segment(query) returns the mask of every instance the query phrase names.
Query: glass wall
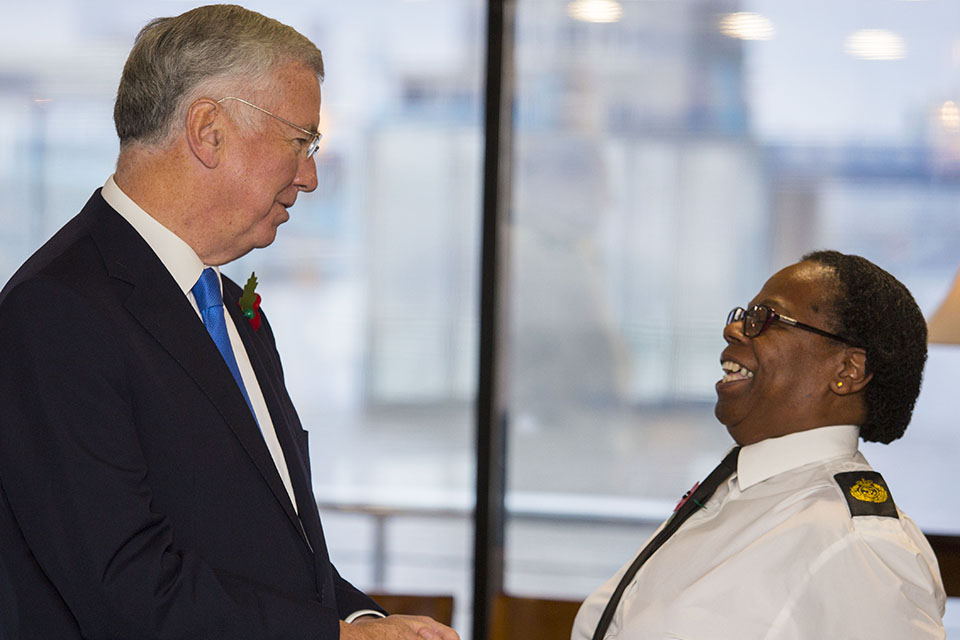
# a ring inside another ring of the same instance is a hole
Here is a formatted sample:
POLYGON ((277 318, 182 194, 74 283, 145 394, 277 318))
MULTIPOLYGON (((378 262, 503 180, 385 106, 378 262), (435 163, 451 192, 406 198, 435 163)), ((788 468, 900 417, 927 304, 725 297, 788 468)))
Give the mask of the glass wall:
MULTIPOLYGON (((960 230, 960 4, 945 2, 793 2, 721 0, 525 0, 518 3, 511 346, 511 418, 507 504, 524 505, 554 523, 514 516, 508 528, 507 592, 581 599, 613 574, 671 511, 680 494, 712 468, 732 441, 713 415, 724 319, 730 308, 747 303, 772 273, 813 249, 832 248, 867 256, 907 283, 928 317, 944 297, 958 265, 960 230)), ((960 446, 955 420, 960 404, 951 389, 960 365, 956 348, 933 346, 924 390, 907 436, 889 446, 868 445, 864 453, 894 487, 898 504, 929 532, 960 533, 960 498, 935 489, 949 483, 960 446)))
MULTIPOLYGON (((771 273, 812 249, 830 247, 867 256, 907 283, 928 316, 945 294, 960 261, 960 7, 946 0, 869 0, 786 2, 771 0, 518 0, 509 334, 499 337, 509 361, 508 535, 506 589, 513 594, 582 599, 629 558, 689 485, 708 471, 731 440, 712 413, 726 311, 749 300, 771 273)), ((365 589, 455 594, 456 628, 469 637, 480 207, 486 3, 479 0, 256 1, 243 3, 298 28, 322 47, 327 62, 316 193, 301 197, 274 245, 224 269, 241 281, 254 269, 284 360, 287 384, 311 436, 313 477, 333 558, 343 574, 365 589)), ((197 3, 179 1, 38 0, 4 7, 0 38, 0 280, 4 280, 46 238, 76 212, 112 171, 118 149, 111 119, 116 82, 136 31, 151 17, 179 14, 197 3)), ((893 487, 899 504, 928 532, 960 533, 960 498, 948 488, 960 441, 952 422, 960 407, 952 382, 960 366, 957 348, 933 347, 914 421, 903 440, 864 451, 893 487)))
MULTIPOLYGON (((366 589, 457 594, 458 627, 468 628, 474 476, 473 402, 476 383, 479 225, 482 141, 482 93, 485 5, 478 0, 377 0, 300 2, 275 0, 243 4, 296 27, 324 50, 326 69, 320 125, 324 137, 316 159, 320 188, 298 200, 274 245, 227 266, 223 272, 242 282, 255 270, 264 307, 275 329, 289 389, 311 438, 313 477, 332 556, 342 574, 366 589), (398 509, 403 515, 386 519, 370 515, 370 504, 398 509)), ((178 14, 200 3, 163 0, 137 2, 44 0, 5 6, 0 24, 0 235, 0 280, 5 281, 26 257, 82 206, 113 170, 118 148, 112 122, 113 101, 122 65, 140 27, 154 17, 178 14)))

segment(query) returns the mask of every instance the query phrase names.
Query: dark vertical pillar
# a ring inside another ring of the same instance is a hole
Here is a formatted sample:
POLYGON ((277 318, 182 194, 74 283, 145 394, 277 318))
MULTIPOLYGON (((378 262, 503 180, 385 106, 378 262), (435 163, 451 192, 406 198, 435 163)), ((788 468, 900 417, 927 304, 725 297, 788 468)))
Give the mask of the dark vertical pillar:
POLYGON ((475 515, 473 626, 472 640, 487 640, 491 609, 495 597, 503 591, 504 554, 506 435, 506 412, 504 386, 504 363, 507 350, 507 289, 505 277, 509 270, 507 234, 507 223, 509 215, 514 83, 513 57, 515 0, 488 0, 486 89, 485 110, 485 141, 481 264, 479 366, 477 402, 477 494, 475 515))

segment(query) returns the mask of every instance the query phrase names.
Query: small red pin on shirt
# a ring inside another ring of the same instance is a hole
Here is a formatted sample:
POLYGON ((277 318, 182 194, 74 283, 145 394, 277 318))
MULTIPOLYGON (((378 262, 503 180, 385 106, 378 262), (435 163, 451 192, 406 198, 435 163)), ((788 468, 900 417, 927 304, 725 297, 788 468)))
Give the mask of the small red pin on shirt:
POLYGON ((699 486, 699 481, 693 485, 693 487, 684 494, 675 507, 674 512, 675 513, 691 498, 693 494, 699 486))

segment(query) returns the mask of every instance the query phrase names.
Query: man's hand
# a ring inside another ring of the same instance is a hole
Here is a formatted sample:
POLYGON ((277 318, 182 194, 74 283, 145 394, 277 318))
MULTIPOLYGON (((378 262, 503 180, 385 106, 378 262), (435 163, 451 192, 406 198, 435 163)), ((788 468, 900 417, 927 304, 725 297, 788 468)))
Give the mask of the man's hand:
POLYGON ((375 618, 369 617, 361 618, 351 623, 340 622, 341 640, 459 640, 459 635, 452 629, 428 617, 422 616, 392 615, 385 618, 375 618))

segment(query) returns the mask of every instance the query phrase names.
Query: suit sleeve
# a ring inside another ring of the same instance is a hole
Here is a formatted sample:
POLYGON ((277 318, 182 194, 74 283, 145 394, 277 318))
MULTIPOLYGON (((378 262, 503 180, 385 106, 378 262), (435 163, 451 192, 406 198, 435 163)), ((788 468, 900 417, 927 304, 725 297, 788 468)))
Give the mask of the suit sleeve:
POLYGON ((378 611, 384 615, 390 614, 365 593, 359 590, 346 580, 333 568, 337 602, 340 618, 345 619, 352 614, 358 611, 367 610, 378 611))
POLYGON ((85 639, 111 638, 166 639, 334 640, 339 637, 339 613, 315 601, 277 592, 245 578, 216 572, 188 548, 176 548, 171 524, 151 507, 150 475, 137 435, 137 403, 130 390, 124 355, 108 320, 78 292, 53 279, 41 277, 26 281, 9 293, 0 306, 0 401, 3 410, 0 426, 0 484, 25 543, 78 622, 85 639))

